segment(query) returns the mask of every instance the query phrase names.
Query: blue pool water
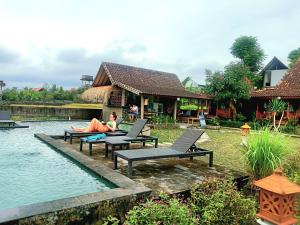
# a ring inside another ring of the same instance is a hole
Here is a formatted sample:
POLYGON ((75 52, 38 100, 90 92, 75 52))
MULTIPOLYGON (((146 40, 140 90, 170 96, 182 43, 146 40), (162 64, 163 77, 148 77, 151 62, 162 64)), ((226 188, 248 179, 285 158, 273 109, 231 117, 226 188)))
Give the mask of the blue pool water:
POLYGON ((5 130, 0 130, 0 209, 10 208, 29 204, 71 197, 101 191, 112 188, 110 184, 83 168, 71 160, 65 157, 34 137, 34 133, 59 134, 63 134, 64 129, 69 129, 71 125, 80 126, 86 125, 86 123, 78 122, 34 122, 30 123, 21 123, 30 126, 30 128, 5 130))

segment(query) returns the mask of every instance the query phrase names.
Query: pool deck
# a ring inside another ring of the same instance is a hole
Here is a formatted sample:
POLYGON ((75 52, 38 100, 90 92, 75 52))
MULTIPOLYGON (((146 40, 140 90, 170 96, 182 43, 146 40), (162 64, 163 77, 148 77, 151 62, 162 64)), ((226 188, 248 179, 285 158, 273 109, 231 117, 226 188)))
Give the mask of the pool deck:
MULTIPOLYGON (((187 158, 176 158, 156 160, 151 160, 134 162, 133 167, 133 175, 131 179, 136 182, 142 184, 151 189, 156 193, 163 191, 170 194, 184 192, 190 189, 193 184, 201 182, 206 178, 213 177, 223 177, 231 175, 235 177, 243 176, 237 172, 228 170, 220 166, 208 167, 208 156, 204 157, 198 157, 191 161, 187 158)), ((93 159, 99 165, 103 165, 109 168, 113 168, 113 161, 111 161, 111 157, 107 158, 104 157, 105 145, 103 144, 93 145, 93 155, 89 157, 88 145, 84 145, 82 153, 79 150, 79 139, 75 139, 72 145, 64 141, 60 137, 56 136, 56 142, 65 147, 73 150, 73 151, 93 159)), ((121 159, 117 159, 119 160, 118 172, 126 176, 127 174, 127 162, 121 159)), ((142 144, 137 143, 129 145, 133 149, 142 148, 142 144)), ((166 143, 164 144, 159 144, 159 147, 167 147, 171 145, 166 143)), ((152 148, 153 144, 146 144, 146 148, 152 148)))

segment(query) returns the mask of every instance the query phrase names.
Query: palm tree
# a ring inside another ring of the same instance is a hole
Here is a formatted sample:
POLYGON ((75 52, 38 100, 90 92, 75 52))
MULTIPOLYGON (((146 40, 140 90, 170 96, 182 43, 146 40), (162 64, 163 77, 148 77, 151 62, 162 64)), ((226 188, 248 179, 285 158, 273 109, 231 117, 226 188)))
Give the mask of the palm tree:
POLYGON ((278 131, 280 127, 284 114, 285 109, 286 111, 287 105, 284 101, 274 98, 269 102, 268 107, 269 111, 272 112, 273 120, 273 125, 275 130, 278 131), (281 115, 278 126, 276 128, 276 117, 278 113, 281 113, 281 115))

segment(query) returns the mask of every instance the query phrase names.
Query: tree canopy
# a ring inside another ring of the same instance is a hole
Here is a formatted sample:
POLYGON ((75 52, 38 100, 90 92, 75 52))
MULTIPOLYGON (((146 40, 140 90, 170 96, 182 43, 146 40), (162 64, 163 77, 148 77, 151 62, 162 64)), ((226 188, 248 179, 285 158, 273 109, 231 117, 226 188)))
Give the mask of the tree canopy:
POLYGON ((245 65, 249 67, 250 71, 254 72, 258 72, 261 69, 264 58, 265 60, 265 55, 263 50, 258 42, 256 37, 250 36, 242 36, 238 38, 234 41, 234 42, 230 49, 233 56, 241 60, 241 62, 245 65))
POLYGON ((55 85, 50 86, 48 85, 44 85, 42 91, 35 91, 29 88, 20 89, 14 88, 9 88, 4 90, 3 93, 3 100, 10 102, 48 102, 57 100, 68 101, 75 101, 79 100, 80 96, 80 94, 84 91, 82 88, 70 90, 64 90, 63 87, 58 87, 55 85))
POLYGON ((289 67, 292 68, 300 57, 300 46, 299 48, 291 51, 288 56, 289 63, 289 67))

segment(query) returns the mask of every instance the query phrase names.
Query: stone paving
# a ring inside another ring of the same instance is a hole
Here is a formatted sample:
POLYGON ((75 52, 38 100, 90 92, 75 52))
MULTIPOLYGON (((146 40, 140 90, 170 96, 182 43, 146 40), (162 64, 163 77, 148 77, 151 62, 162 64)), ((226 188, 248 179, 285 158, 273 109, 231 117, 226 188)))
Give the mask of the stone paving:
MULTIPOLYGON (((208 167, 208 156, 203 157, 198 157, 191 161, 187 158, 181 159, 177 158, 134 162, 133 167, 133 175, 132 179, 137 182, 139 182, 150 188, 155 192, 158 193, 162 191, 169 193, 176 193, 188 190, 195 183, 200 182, 209 177, 222 177, 229 175, 238 176, 237 172, 227 170, 221 166, 208 167)), ((113 163, 110 156, 110 154, 108 159, 104 157, 104 144, 93 145, 93 155, 89 156, 88 151, 88 145, 85 144, 82 153, 96 160, 102 165, 113 168, 113 163)), ((74 150, 79 152, 79 140, 75 138, 72 145, 60 139, 57 139, 60 143, 73 148, 74 150)), ((117 171, 125 175, 127 174, 127 162, 119 158, 119 167, 117 171)), ((201 144, 202 142, 209 141, 210 137, 205 133, 197 143, 201 144)), ((131 148, 134 149, 142 148, 142 144, 130 144, 131 148)), ((158 147, 166 147, 171 145, 171 143, 160 143, 158 147)), ((153 144, 147 144, 145 148, 151 148, 153 144)))

